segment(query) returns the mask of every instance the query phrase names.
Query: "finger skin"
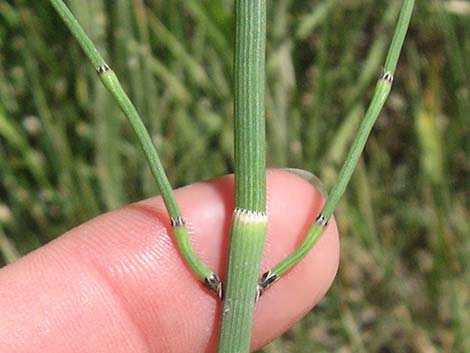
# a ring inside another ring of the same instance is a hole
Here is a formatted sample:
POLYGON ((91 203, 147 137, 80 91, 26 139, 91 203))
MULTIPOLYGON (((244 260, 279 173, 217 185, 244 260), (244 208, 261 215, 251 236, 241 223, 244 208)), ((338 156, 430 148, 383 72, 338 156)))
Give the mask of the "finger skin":
MULTIPOLYGON (((23 353, 63 352, 98 353, 133 353, 152 352, 164 353, 215 352, 220 306, 218 300, 200 284, 185 265, 171 236, 168 217, 161 198, 155 197, 100 216, 70 231, 41 249, 0 270, 0 352, 23 353)), ((257 349, 284 332, 306 313, 324 296, 338 269, 339 243, 336 225, 333 219, 323 236, 308 256, 263 295, 256 307, 252 348, 257 349)), ((262 271, 266 271, 291 252, 299 245, 323 201, 318 191, 300 177, 286 171, 268 171, 267 188, 267 207, 269 220, 262 271)), ((193 244, 201 259, 223 277, 233 201, 233 175, 188 186, 176 191, 176 196, 189 227, 193 244)))

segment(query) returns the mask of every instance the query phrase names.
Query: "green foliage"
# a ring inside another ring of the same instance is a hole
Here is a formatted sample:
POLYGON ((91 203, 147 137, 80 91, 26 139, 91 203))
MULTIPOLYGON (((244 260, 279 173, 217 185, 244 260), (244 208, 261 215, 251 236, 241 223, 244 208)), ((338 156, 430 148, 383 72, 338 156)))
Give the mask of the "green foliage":
MULTIPOLYGON (((469 352, 470 302, 469 294, 470 240, 470 11, 464 1, 420 1, 417 6, 388 104, 373 132, 361 163, 336 214, 342 237, 342 261, 339 276, 331 291, 314 312, 282 338, 266 348, 264 352, 469 352)), ((68 229, 104 211, 156 194, 153 179, 131 130, 96 77, 80 49, 52 9, 40 1, 0 0, 0 248, 6 259, 29 252, 68 229)), ((171 182, 177 186, 233 171, 232 0, 181 1, 71 0, 67 2, 115 71, 149 127, 171 182)), ((296 167, 314 171, 330 189, 347 151, 382 65, 401 2, 362 0, 342 1, 278 0, 270 2, 268 15, 267 108, 268 165, 274 167, 296 167)))

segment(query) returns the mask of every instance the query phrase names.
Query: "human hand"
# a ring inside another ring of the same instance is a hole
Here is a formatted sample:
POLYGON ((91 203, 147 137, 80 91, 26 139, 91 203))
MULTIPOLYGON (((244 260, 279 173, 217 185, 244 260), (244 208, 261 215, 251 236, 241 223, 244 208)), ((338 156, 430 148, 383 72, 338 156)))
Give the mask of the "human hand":
MULTIPOLYGON (((218 299, 197 281, 185 264, 172 237, 167 213, 160 197, 155 197, 100 216, 70 231, 51 243, 0 270, 0 352, 23 353, 89 352, 98 353, 168 352, 175 353, 202 352, 215 352, 220 306, 218 299)), ((269 290, 256 305, 253 333, 252 349, 258 349, 284 332, 311 309, 326 293, 337 271, 339 255, 338 233, 333 219, 322 237, 308 256, 269 290)), ((262 269, 263 273, 290 253, 299 245, 311 223, 320 209, 322 201, 320 193, 300 177, 286 171, 272 170, 267 173, 267 208, 269 220, 262 269)), ((192 242, 197 253, 205 263, 223 277, 233 203, 233 175, 184 187, 174 192, 190 230, 192 242)))

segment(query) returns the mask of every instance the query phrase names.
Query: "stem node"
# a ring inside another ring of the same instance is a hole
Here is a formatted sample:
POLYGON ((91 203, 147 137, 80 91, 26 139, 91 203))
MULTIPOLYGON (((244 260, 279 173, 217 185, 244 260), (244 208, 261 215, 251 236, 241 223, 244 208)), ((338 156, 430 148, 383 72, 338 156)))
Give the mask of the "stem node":
POLYGON ((214 273, 211 273, 211 275, 205 278, 204 281, 206 287, 217 294, 220 300, 223 300, 223 284, 219 277, 214 273))
POLYGON ((268 288, 269 289, 272 284, 273 284, 280 279, 280 276, 279 276, 275 274, 270 271, 266 271, 261 277, 258 282, 257 289, 257 294, 255 300, 256 303, 268 288))
POLYGON ((109 71, 111 71, 111 70, 110 66, 105 63, 101 65, 100 65, 96 68, 96 72, 97 70, 98 75, 101 75, 109 71))
POLYGON ((329 220, 326 216, 321 213, 320 213, 316 219, 316 223, 321 226, 324 227, 328 226, 329 220))

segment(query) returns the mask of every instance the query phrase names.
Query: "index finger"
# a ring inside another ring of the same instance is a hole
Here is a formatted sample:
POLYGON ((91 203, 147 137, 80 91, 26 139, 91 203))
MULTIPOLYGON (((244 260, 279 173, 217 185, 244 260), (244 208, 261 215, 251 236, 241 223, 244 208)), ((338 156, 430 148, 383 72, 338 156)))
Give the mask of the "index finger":
MULTIPOLYGON (((215 351, 220 305, 217 298, 203 287, 190 272, 179 253, 171 236, 169 221, 161 198, 156 197, 103 215, 72 230, 53 242, 0 271, 0 352, 103 352, 167 352, 178 353, 215 351)), ((339 245, 336 226, 333 220, 324 235, 309 256, 267 292, 257 304, 253 333, 253 349, 259 348, 286 330, 320 300, 332 282, 338 266, 339 245)), ((288 172, 270 171, 267 179, 268 211, 269 222, 262 271, 266 271, 298 246, 323 202, 320 193, 304 180, 288 172)), ((226 176, 215 180, 195 184, 176 191, 176 196, 189 225, 193 245, 201 258, 219 274, 223 274, 233 202, 233 176, 226 176)))

